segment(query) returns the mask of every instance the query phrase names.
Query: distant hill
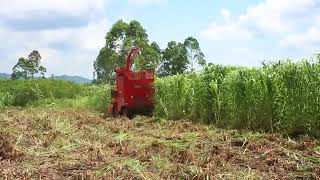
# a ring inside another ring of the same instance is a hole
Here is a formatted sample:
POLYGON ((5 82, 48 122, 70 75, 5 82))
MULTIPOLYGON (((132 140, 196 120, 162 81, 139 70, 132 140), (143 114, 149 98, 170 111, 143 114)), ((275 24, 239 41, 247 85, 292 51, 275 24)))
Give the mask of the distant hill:
POLYGON ((54 79, 58 79, 74 82, 80 84, 92 83, 91 82, 91 80, 89 79, 78 76, 73 76, 64 75, 60 76, 53 76, 54 79))
POLYGON ((0 79, 10 79, 11 78, 11 74, 1 73, 0 74, 0 79))
MULTIPOLYGON (((53 79, 57 79, 69 81, 80 84, 84 84, 92 82, 90 81, 92 80, 88 79, 78 76, 73 76, 63 75, 61 76, 53 76, 53 79)), ((0 79, 9 79, 11 78, 11 74, 1 73, 0 74, 0 79)))

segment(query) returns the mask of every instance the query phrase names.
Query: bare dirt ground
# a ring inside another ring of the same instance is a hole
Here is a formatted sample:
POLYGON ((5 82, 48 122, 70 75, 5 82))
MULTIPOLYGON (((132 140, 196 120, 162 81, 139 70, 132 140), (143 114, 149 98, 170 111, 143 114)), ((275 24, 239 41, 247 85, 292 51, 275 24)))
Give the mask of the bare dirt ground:
POLYGON ((139 117, 133 120, 122 118, 114 119, 110 118, 104 119, 97 113, 83 111, 36 108, 24 109, 10 109, 0 110, 0 179, 320 179, 320 145, 318 140, 307 137, 293 140, 284 138, 277 134, 263 134, 223 130, 205 125, 197 124, 187 121, 158 121, 148 118, 139 117))

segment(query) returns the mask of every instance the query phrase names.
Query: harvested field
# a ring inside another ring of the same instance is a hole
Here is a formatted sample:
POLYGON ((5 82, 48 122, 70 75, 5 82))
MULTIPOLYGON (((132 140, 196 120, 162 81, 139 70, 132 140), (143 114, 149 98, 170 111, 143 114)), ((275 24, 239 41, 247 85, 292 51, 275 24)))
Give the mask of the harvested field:
POLYGON ((133 120, 122 118, 115 119, 111 118, 103 119, 100 114, 85 111, 36 108, 18 109, 14 107, 0 111, 0 179, 262 179, 320 179, 320 145, 319 140, 308 137, 302 137, 295 139, 284 138, 277 134, 263 134, 223 130, 210 126, 193 123, 189 121, 156 121, 150 118, 138 117, 133 120))

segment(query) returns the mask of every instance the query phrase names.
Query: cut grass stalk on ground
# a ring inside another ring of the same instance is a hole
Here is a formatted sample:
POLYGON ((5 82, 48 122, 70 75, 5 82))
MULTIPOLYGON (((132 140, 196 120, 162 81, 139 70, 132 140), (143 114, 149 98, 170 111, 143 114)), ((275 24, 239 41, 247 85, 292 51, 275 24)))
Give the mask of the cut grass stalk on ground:
POLYGON ((319 163, 319 140, 308 137, 302 137, 298 139, 287 139, 278 134, 265 134, 225 130, 201 124, 197 124, 187 121, 157 121, 148 118, 138 117, 132 121, 125 118, 119 119, 102 119, 99 113, 81 110, 63 110, 55 108, 28 108, 24 109, 6 108, 0 112, 0 177, 6 177, 10 179, 32 178, 51 179, 93 178, 120 179, 203 179, 207 178, 214 179, 274 179, 285 178, 289 179, 300 178, 318 179, 320 174, 319 163))

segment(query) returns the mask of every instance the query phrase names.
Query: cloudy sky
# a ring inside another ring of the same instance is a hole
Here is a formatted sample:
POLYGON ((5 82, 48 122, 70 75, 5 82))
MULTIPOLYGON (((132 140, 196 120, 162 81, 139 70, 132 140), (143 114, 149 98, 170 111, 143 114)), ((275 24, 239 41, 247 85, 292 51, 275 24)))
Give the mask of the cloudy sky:
POLYGON ((12 67, 19 57, 25 57, 34 49, 39 50, 43 58, 43 63, 48 69, 48 75, 53 74, 60 75, 64 74, 85 76, 92 79, 93 62, 96 58, 100 49, 104 44, 104 36, 112 24, 119 19, 127 21, 135 19, 141 22, 148 32, 150 40, 157 41, 162 49, 170 40, 182 41, 189 36, 193 36, 198 39, 208 62, 224 64, 255 66, 260 65, 262 61, 267 59, 311 57, 313 53, 320 49, 320 0, 203 0, 199 1, 193 0, 186 1, 178 0, 0 0, 0 72, 10 73, 12 67))

